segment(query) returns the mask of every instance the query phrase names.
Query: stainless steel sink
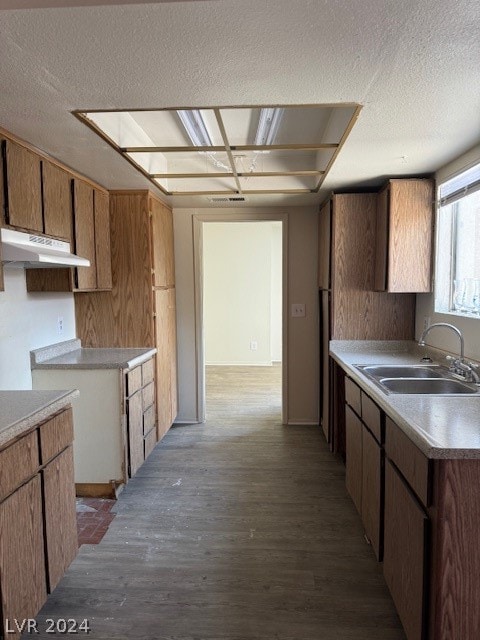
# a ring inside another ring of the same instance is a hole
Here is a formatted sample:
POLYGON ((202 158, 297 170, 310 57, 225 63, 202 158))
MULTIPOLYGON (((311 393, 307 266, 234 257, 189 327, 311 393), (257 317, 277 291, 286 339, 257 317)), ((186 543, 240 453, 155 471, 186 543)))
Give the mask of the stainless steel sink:
POLYGON ((382 378, 378 382, 389 391, 393 393, 408 394, 437 394, 441 395, 448 394, 472 394, 477 393, 478 389, 475 385, 452 379, 440 378, 382 378))
POLYGON ((365 373, 378 378, 440 378, 444 377, 447 370, 443 369, 438 365, 369 365, 358 367, 365 373))
POLYGON ((374 382, 384 393, 411 394, 449 395, 462 394, 474 394, 479 392, 479 387, 474 384, 463 381, 446 367, 438 365, 390 365, 356 365, 358 369, 374 382))

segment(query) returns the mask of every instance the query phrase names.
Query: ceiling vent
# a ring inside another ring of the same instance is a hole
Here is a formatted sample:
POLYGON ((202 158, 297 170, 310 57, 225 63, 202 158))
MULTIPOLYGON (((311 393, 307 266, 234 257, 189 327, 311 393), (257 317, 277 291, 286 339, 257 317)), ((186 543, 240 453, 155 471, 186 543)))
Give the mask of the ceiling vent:
POLYGON ((213 203, 217 203, 236 202, 245 202, 246 198, 242 196, 237 196, 233 197, 214 197, 208 198, 209 201, 213 203))

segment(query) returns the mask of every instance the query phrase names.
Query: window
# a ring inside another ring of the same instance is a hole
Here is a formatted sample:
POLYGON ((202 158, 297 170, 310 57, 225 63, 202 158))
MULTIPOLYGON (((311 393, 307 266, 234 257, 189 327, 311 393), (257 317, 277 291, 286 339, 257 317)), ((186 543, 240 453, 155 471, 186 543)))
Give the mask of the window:
POLYGON ((480 162, 440 185, 438 191, 437 241, 435 291, 435 311, 463 316, 480 318, 480 162))

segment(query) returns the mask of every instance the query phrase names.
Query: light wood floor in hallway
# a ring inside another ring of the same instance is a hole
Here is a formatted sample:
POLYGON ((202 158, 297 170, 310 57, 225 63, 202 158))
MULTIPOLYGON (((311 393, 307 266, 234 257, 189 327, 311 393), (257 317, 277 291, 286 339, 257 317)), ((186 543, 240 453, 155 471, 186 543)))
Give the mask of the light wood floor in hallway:
MULTIPOLYGON (((90 638, 98 640, 406 640, 371 548, 365 543, 360 520, 344 488, 344 465, 329 453, 319 427, 281 426, 280 368, 209 367, 207 374, 207 424, 173 427, 124 491, 116 506, 117 515, 100 545, 85 545, 38 617, 39 629, 44 629, 45 618, 88 618, 91 628, 90 638)), ((44 632, 36 637, 53 638, 44 632)))

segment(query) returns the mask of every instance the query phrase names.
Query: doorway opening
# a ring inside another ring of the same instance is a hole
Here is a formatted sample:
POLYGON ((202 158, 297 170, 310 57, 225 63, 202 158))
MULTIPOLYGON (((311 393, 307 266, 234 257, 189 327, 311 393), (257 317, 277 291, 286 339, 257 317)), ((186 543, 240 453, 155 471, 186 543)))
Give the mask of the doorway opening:
POLYGON ((201 422, 223 414, 267 418, 277 424, 285 423, 286 411, 285 342, 286 328, 283 323, 285 303, 285 221, 277 217, 223 217, 206 215, 194 220, 196 256, 196 283, 198 406, 198 414, 201 422))

